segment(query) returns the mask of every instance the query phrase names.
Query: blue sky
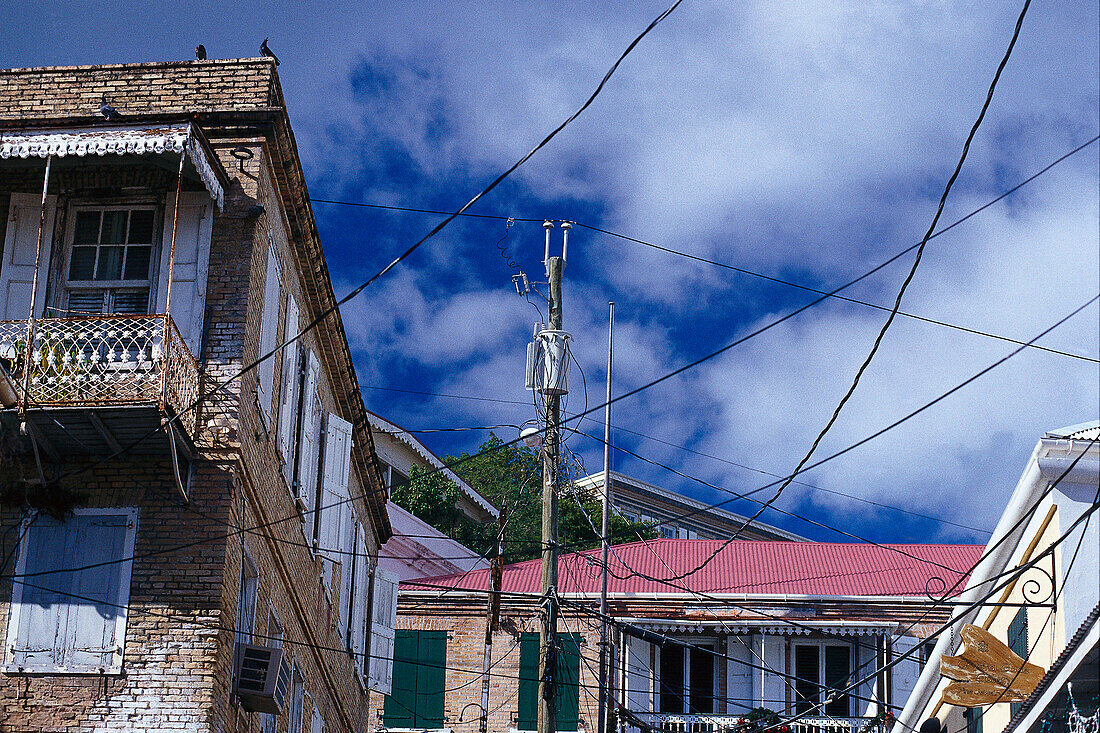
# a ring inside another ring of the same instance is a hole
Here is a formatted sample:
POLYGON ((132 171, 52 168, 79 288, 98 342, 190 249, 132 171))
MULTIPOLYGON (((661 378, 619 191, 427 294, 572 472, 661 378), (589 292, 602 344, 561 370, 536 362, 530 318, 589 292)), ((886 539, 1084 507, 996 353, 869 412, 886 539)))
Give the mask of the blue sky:
MULTIPOLYGON (((1020 7, 1016 2, 693 2, 689 0, 636 49, 591 109, 474 210, 480 213, 577 221, 812 287, 833 288, 920 239, 1007 43, 1020 7)), ((313 197, 443 210, 457 208, 581 104, 622 48, 664 7, 657 3, 172 3, 115 3, 17 2, 10 4, 0 55, 2 67, 185 59, 201 41, 212 58, 252 56, 265 36, 283 61, 279 71, 313 197)), ((515 294, 501 246, 532 279, 541 279, 542 228, 539 224, 470 218, 454 224, 343 310, 363 385, 513 401, 461 400, 374 389, 365 391, 367 406, 411 430, 520 423, 534 416, 522 380, 523 354, 537 310, 515 294)), ((1043 431, 1100 417, 1100 374, 1095 363, 1028 350, 902 427, 806 475, 807 483, 988 531, 1043 431)), ((885 316, 881 311, 831 300, 685 374, 620 404, 615 422, 630 430, 761 471, 783 473, 793 468, 841 396, 885 316)), ((1094 144, 1012 196, 931 242, 902 308, 913 313, 1027 341, 1100 291, 1098 145, 1094 144)), ((813 298, 802 292, 576 228, 566 271, 565 320, 594 405, 603 393, 607 301, 617 302, 616 391, 621 393, 713 350, 813 298)), ((942 218, 950 224, 1099 132, 1097 2, 1033 3, 998 91, 942 218)), ((1009 344, 901 317, 819 454, 827 455, 883 427, 1013 350, 1009 344)), ((433 216, 316 204, 315 211, 338 295, 367 277, 439 221, 433 216)), ((985 534, 874 507, 796 483, 780 505, 881 541, 984 541, 985 534)), ((742 492, 768 482, 766 475, 620 431, 615 440, 631 450, 714 484, 742 492)), ((1049 346, 1097 358, 1100 314, 1095 304, 1041 341, 1049 346)), ((655 467, 620 457, 616 469, 708 501, 724 495, 655 467)), ((855 297, 889 306, 911 261, 906 257, 850 290, 855 297)), ((473 449, 486 435, 473 431, 422 435, 438 453, 473 449)), ((594 472, 602 462, 599 444, 575 434, 568 444, 594 472)), ((789 518, 769 516, 777 524, 822 540, 837 537, 789 518)), ((567 409, 578 413, 585 402, 576 371, 567 409)))

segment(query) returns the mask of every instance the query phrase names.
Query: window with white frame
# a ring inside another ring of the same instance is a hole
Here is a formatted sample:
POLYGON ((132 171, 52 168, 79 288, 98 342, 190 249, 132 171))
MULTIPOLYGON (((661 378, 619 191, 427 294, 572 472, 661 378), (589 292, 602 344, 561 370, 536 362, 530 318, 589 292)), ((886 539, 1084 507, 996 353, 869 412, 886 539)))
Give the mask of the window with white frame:
MULTIPOLYGON (((277 429, 277 443, 284 468, 284 476, 289 486, 293 482, 294 456, 296 445, 294 438, 297 428, 296 418, 298 410, 301 353, 301 345, 294 343, 284 349, 282 355, 282 369, 277 429)), ((292 294, 287 294, 282 339, 285 343, 297 333, 299 314, 297 303, 292 294)))
POLYGON ((352 441, 352 424, 331 412, 323 415, 320 464, 321 468, 320 478, 316 488, 316 507, 313 538, 315 546, 325 561, 324 574, 326 591, 330 586, 333 572, 342 572, 351 566, 347 557, 353 550, 352 525, 344 520, 352 515, 349 488, 352 441))
POLYGON ((852 668, 852 648, 850 644, 822 642, 799 643, 794 644, 794 663, 795 713, 813 712, 820 704, 825 703, 820 709, 825 715, 850 716, 850 695, 836 693, 848 686, 852 668))
POLYGON ((259 580, 258 572, 255 565, 246 553, 242 557, 237 614, 235 628, 236 632, 236 639, 239 644, 252 644, 255 627, 256 608, 259 580))
POLYGON ((153 281, 156 208, 147 206, 79 207, 75 211, 65 272, 65 296, 63 308, 66 315, 75 316, 90 314, 143 314, 149 312, 153 281))
POLYGON ((120 672, 122 665, 131 570, 138 512, 135 508, 77 509, 63 522, 38 514, 26 520, 19 552, 15 581, 5 649, 7 670, 18 672, 120 672), (64 570, 78 564, 82 570, 64 570))

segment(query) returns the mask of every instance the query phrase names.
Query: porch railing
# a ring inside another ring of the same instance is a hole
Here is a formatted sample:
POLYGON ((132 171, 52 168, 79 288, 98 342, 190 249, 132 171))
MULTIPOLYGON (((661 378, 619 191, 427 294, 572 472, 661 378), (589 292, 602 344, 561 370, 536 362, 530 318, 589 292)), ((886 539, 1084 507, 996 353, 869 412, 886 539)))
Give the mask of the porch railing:
MULTIPOLYGON (((0 321, 0 363, 7 370, 22 402, 28 361, 30 377, 26 403, 28 408, 121 406, 154 403, 174 415, 192 405, 198 397, 198 366, 170 317, 166 315, 111 315, 68 318, 46 318, 36 321, 33 346, 27 348, 27 321, 0 321)), ((189 433, 193 426, 185 426, 189 433)))
MULTIPOLYGON (((734 733, 740 716, 732 715, 681 714, 661 713, 635 713, 637 717, 659 731, 666 733, 734 733)), ((872 718, 860 717, 814 717, 800 719, 791 725, 792 733, 859 733, 871 722, 872 718)))

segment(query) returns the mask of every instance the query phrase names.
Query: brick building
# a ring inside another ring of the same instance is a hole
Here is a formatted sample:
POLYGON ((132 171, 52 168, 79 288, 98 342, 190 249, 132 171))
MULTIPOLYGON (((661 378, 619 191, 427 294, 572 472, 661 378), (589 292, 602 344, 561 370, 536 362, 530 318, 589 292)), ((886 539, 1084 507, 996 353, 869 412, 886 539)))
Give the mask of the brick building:
MULTIPOLYGON (((727 546, 718 541, 660 539, 615 546, 609 564, 609 613, 614 620, 612 692, 624 731, 654 730, 711 733, 734 730, 738 719, 756 708, 808 715, 793 726, 793 733, 856 733, 870 729, 875 716, 901 710, 920 671, 920 650, 886 671, 875 670, 919 645, 950 613, 925 594, 929 588, 949 587, 967 572, 983 548, 972 545, 881 545, 739 540, 727 546)), ((387 730, 479 730, 490 571, 477 570, 459 575, 402 582, 399 597, 392 693, 375 712, 387 730)), ((504 567, 499 628, 494 634, 488 676, 488 731, 534 731, 537 699, 540 560, 504 567)), ((558 731, 596 730, 600 622, 596 614, 600 583, 599 550, 562 555, 559 566, 560 622, 558 731)))
POLYGON ((286 733, 365 730, 371 706, 369 688, 387 689, 395 584, 374 567, 378 549, 390 536, 385 489, 338 311, 254 369, 242 369, 311 322, 335 300, 274 64, 270 58, 0 70, 0 231, 4 232, 0 277, 0 619, 0 730, 255 731, 286 733))

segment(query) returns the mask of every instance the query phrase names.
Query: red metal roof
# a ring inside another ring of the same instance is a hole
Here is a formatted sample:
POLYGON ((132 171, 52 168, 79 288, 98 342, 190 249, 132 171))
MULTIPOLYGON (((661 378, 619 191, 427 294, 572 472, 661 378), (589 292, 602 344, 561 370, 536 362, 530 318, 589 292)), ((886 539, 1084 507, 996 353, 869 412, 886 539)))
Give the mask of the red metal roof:
MULTIPOLYGON (((722 549, 701 570, 681 580, 666 580, 696 568, 724 543, 718 540, 657 539, 614 546, 609 563, 609 593, 643 594, 696 592, 718 594, 779 594, 845 596, 896 596, 923 595, 928 591, 939 594, 970 572, 985 547, 978 545, 912 544, 873 545, 858 543, 833 543, 766 541, 735 541, 722 549), (634 576, 631 571, 654 577, 656 581, 634 576)), ((562 555, 559 564, 559 593, 599 593, 599 549, 562 555)), ((540 560, 512 564, 504 568, 503 587, 504 592, 540 593, 541 584, 540 560)), ((405 590, 446 587, 474 590, 488 590, 489 576, 487 569, 461 574, 401 583, 405 590)), ((965 586, 960 582, 956 594, 965 586)))

